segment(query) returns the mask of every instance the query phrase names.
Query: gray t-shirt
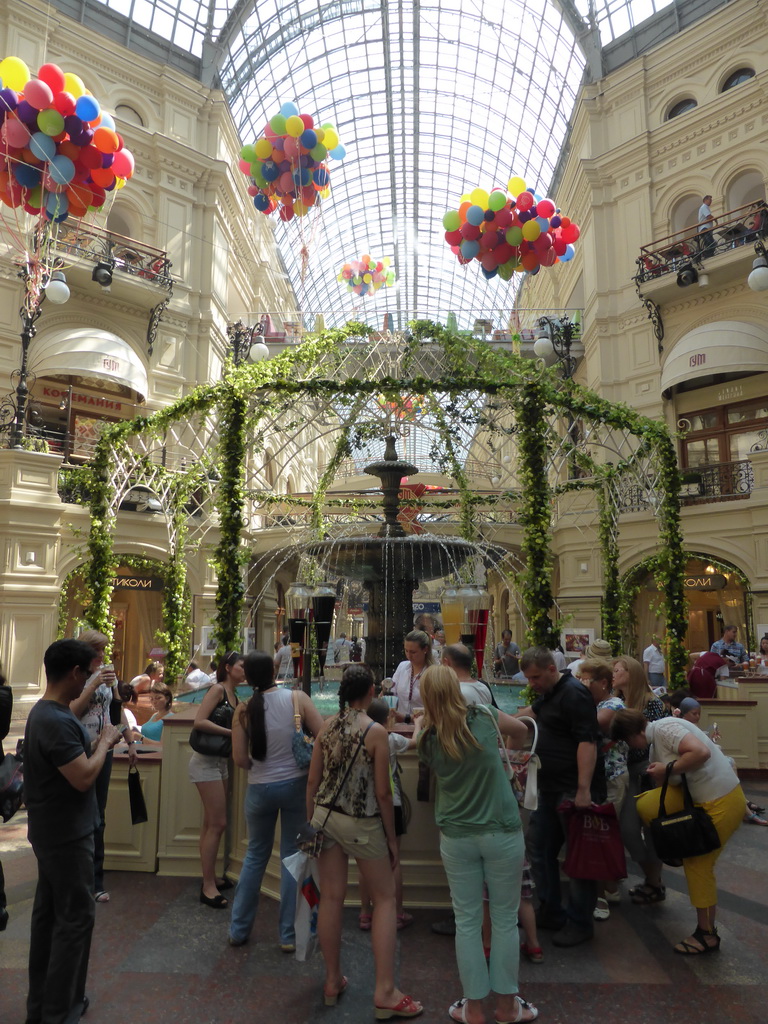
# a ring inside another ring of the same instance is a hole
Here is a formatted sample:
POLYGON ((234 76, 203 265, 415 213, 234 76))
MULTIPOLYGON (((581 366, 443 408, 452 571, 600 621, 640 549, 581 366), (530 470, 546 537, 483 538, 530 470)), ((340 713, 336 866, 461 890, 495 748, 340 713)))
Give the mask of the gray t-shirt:
POLYGON ((34 844, 47 847, 57 846, 82 838, 93 831, 97 823, 97 807, 94 787, 82 793, 69 783, 59 769, 78 758, 83 753, 90 757, 90 741, 84 728, 69 708, 48 700, 40 700, 31 710, 26 723, 24 755, 25 799, 28 812, 28 839, 34 844))

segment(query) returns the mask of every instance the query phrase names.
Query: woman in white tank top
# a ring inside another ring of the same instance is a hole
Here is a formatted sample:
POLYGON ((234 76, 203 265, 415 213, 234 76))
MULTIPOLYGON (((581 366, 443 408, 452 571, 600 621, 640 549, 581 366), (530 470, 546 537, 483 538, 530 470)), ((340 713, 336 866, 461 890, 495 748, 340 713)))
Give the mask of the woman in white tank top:
MULTIPOLYGON (((265 652, 255 651, 246 656, 244 666, 246 682, 254 688, 253 698, 237 707, 232 730, 233 758, 238 766, 249 771, 245 806, 249 843, 233 900, 229 939, 230 945, 242 945, 248 942, 257 911, 261 884, 272 850, 278 813, 280 817, 280 849, 281 859, 297 851, 295 838, 305 821, 307 768, 299 768, 293 755, 294 711, 291 690, 275 686, 273 658, 265 652)), ((294 949, 295 881, 282 866, 279 920, 279 942, 284 953, 294 949)), ((323 725, 321 716, 306 693, 298 692, 299 709, 303 727, 315 737, 323 725)))

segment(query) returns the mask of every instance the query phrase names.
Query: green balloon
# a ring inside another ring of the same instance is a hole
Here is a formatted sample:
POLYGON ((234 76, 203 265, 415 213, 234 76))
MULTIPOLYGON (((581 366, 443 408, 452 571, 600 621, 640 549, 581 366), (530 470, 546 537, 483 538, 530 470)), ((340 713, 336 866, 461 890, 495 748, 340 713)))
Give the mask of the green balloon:
POLYGON ((514 272, 511 263, 507 261, 507 263, 499 265, 498 270, 498 276, 505 281, 509 281, 512 277, 514 272))
POLYGON ((328 151, 326 147, 322 143, 318 143, 315 147, 310 150, 310 155, 314 161, 322 162, 326 158, 328 151))
POLYGON ((286 135, 286 119, 283 115, 278 113, 271 118, 269 124, 276 135, 281 136, 286 135))
POLYGON ((495 212, 497 212, 505 206, 507 202, 507 197, 505 193, 501 191, 493 191, 489 197, 489 209, 495 212))
POLYGON ((264 177, 262 167, 262 163, 258 162, 251 164, 250 171, 251 175, 256 183, 261 188, 266 187, 267 183, 266 179, 264 177))
POLYGON ((447 211, 444 216, 442 222, 446 231, 453 231, 458 230, 461 224, 459 212, 457 211, 447 211))
POLYGON ((37 125, 40 131, 49 136, 53 137, 58 135, 64 130, 65 126, 64 117, 60 114, 58 110, 51 108, 39 112, 37 119, 37 125))
POLYGON ((241 159, 242 159, 250 164, 255 163, 258 158, 253 144, 248 144, 243 146, 240 152, 241 159))
POLYGON ((508 229, 505 234, 506 241, 511 245, 515 246, 519 246, 523 240, 523 233, 521 227, 513 226, 508 229))

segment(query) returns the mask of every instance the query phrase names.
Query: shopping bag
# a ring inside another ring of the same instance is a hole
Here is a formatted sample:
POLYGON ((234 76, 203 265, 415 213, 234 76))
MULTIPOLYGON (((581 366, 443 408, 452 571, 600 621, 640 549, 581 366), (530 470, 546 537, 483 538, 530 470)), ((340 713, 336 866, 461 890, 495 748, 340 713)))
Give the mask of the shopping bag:
POLYGON ((9 821, 14 815, 22 804, 24 795, 23 788, 24 783, 23 772, 23 758, 21 754, 22 740, 18 742, 16 754, 8 752, 0 762, 0 816, 4 822, 9 821))
POLYGON ((295 940, 296 949, 295 959, 299 961, 309 960, 317 947, 317 920, 320 897, 318 861, 301 851, 282 859, 282 863, 296 881, 295 940))
POLYGON ((566 801, 557 809, 567 816, 567 854, 564 864, 564 872, 572 878, 601 881, 619 880, 627 877, 625 853, 615 809, 613 804, 594 805, 585 809, 575 807, 571 801, 566 801))
POLYGON ((139 773, 136 766, 129 768, 128 779, 128 787, 131 818, 132 824, 135 825, 147 822, 148 816, 139 773))

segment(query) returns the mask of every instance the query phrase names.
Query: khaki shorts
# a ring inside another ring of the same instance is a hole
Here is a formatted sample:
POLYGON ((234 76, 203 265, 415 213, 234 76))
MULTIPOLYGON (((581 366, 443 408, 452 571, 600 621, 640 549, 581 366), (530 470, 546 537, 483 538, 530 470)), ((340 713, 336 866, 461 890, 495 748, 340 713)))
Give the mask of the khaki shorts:
POLYGON ((315 811, 311 824, 324 832, 324 849, 330 848, 337 843, 347 855, 357 859, 380 859, 388 856, 388 848, 382 822, 380 817, 355 818, 332 810, 325 825, 327 809, 319 806, 315 811))
POLYGON ((216 757, 193 752, 189 762, 188 772, 190 780, 195 783, 226 781, 228 777, 228 758, 216 757))

